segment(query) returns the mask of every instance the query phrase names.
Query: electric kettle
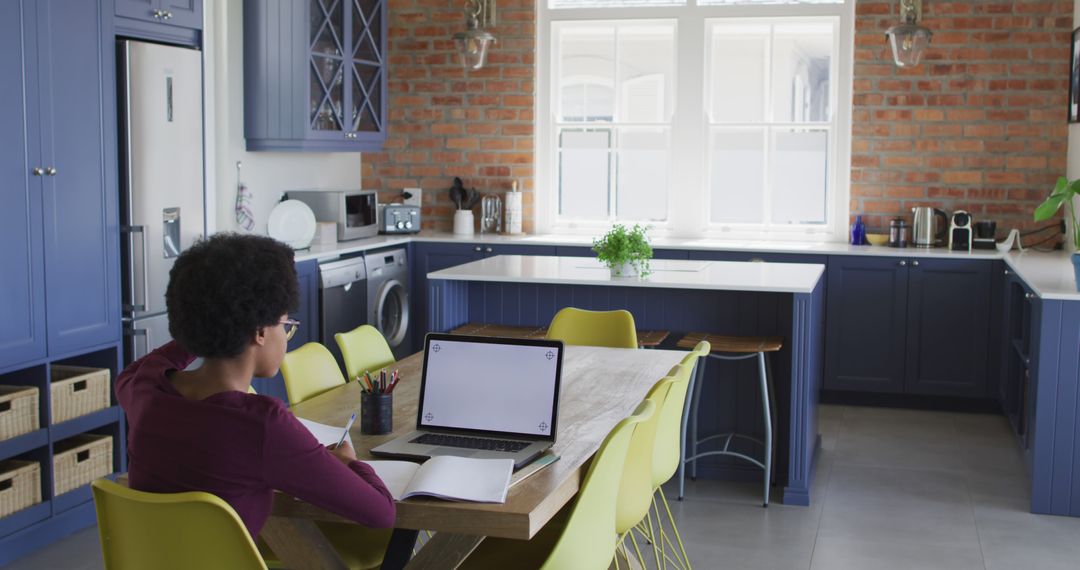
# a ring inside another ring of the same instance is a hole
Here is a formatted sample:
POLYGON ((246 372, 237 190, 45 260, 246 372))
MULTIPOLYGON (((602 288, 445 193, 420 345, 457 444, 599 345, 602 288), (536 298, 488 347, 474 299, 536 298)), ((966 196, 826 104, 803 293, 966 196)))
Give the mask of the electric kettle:
POLYGON ((937 246, 945 240, 948 228, 948 215, 943 210, 930 207, 922 206, 912 208, 913 218, 913 242, 915 246, 928 248, 937 246))

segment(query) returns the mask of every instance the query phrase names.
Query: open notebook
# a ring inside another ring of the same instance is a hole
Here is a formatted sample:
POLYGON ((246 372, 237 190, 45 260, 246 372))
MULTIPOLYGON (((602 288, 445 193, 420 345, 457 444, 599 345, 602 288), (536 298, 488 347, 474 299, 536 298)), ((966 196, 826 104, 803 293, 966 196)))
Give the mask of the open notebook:
MULTIPOLYGON (((422 495, 460 501, 505 503, 514 465, 513 459, 482 459, 445 456, 436 456, 421 464, 404 461, 366 461, 384 482, 396 500, 422 495)), ((339 441, 344 429, 304 419, 297 418, 322 445, 334 445, 339 441)))
POLYGON ((448 456, 435 456, 421 464, 404 461, 373 461, 367 462, 386 485, 395 499, 400 500, 416 496, 430 496, 449 500, 494 503, 505 503, 513 468, 513 459, 483 459, 448 456))

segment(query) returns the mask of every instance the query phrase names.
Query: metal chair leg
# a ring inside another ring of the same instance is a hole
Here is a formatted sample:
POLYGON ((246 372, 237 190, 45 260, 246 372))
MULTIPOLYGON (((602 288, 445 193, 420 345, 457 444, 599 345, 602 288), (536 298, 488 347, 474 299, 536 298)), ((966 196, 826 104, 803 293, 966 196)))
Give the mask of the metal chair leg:
POLYGON ((758 360, 760 386, 763 406, 765 435, 764 440, 765 447, 763 477, 764 485, 764 507, 768 507, 771 485, 773 457, 773 430, 772 407, 770 403, 766 365, 765 352, 757 352, 758 360))
POLYGON ((777 465, 776 456, 777 452, 776 439, 778 435, 777 423, 778 419, 774 386, 771 364, 771 355, 765 355, 766 383, 768 387, 768 392, 772 423, 772 460, 771 464, 772 470, 770 475, 772 486, 776 486, 776 473, 777 465))

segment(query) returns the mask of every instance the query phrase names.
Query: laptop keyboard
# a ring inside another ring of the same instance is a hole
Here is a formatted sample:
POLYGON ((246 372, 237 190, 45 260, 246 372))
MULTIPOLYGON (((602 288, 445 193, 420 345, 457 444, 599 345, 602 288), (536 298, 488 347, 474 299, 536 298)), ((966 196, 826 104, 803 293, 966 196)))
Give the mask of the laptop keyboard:
POLYGON ((517 452, 529 446, 529 442, 460 436, 426 433, 410 441, 412 443, 490 451, 511 452, 517 452))

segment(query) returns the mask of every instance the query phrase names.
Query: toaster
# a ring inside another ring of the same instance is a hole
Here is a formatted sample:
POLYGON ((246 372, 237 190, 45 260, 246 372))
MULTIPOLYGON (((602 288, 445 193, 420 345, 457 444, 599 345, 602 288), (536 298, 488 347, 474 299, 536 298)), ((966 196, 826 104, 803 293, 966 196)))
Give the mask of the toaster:
POLYGON ((417 233, 421 228, 421 211, 419 206, 400 204, 385 204, 379 206, 378 212, 379 216, 379 232, 383 234, 394 234, 417 233))

